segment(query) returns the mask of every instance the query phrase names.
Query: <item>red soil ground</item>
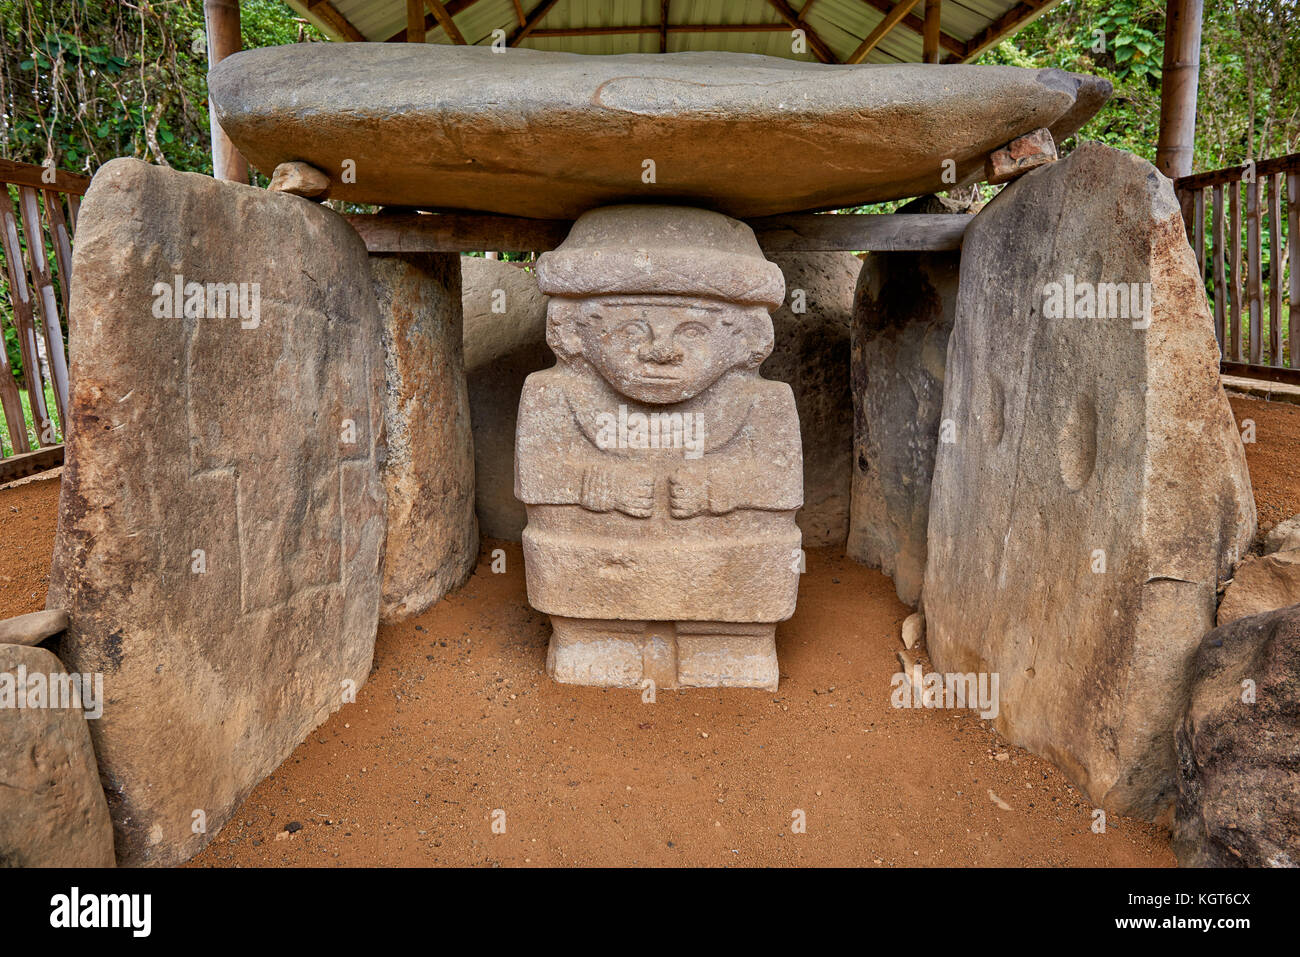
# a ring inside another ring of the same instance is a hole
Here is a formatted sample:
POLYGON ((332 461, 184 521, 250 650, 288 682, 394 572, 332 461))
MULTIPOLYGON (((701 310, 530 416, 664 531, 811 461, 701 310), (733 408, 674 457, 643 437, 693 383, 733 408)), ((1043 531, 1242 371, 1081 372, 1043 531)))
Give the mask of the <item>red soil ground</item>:
MULTIPOLYGON (((970 712, 894 710, 889 701, 900 623, 907 613, 887 579, 826 549, 811 551, 796 616, 780 628, 781 690, 660 692, 656 703, 644 705, 638 692, 557 686, 542 673, 548 626, 526 603, 519 547, 490 541, 472 581, 419 618, 379 630, 374 668, 356 703, 331 717, 255 790, 194 864, 201 866, 332 865, 1038 865, 1173 866, 1166 835, 1157 826, 1111 817, 1104 835, 1090 831, 1092 809, 1053 766, 1005 743, 970 712), (507 573, 491 574, 489 550, 499 546, 507 552, 507 573), (806 834, 790 830, 795 810, 806 813, 806 834), (505 834, 493 833, 493 813, 504 811, 505 834)), ((39 609, 43 604, 57 505, 57 478, 0 490, 0 617, 39 609)), ((1300 510, 1300 477, 1296 476, 1300 408, 1233 397, 1236 416, 1255 420, 1258 443, 1246 447, 1263 529, 1300 510)))

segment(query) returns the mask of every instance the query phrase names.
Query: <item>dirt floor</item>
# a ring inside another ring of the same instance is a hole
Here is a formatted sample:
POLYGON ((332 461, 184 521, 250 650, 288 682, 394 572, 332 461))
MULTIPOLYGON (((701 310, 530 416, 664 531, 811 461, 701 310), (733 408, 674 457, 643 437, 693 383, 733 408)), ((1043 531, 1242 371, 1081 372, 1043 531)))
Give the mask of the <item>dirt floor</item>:
MULTIPOLYGON (((548 628, 527 605, 517 545, 488 542, 472 581, 419 618, 379 630, 374 670, 355 703, 332 717, 253 793, 195 864, 202 866, 325 865, 908 865, 1172 866, 1175 862, 1160 828, 1112 816, 1103 835, 1091 832, 1092 810, 1053 766, 1005 743, 971 712, 897 710, 889 706, 900 624, 907 613, 887 579, 826 549, 811 551, 796 616, 780 628, 781 690, 660 692, 655 703, 643 703, 639 692, 557 686, 542 673, 548 628), (492 574, 490 549, 506 552, 506 573, 492 574), (798 811, 806 818, 806 834, 791 830, 798 811)), ((0 490, 0 617, 42 608, 57 507, 57 478, 0 490)), ((1233 397, 1236 416, 1255 420, 1257 442, 1246 447, 1263 530, 1300 510, 1300 408, 1233 397)))

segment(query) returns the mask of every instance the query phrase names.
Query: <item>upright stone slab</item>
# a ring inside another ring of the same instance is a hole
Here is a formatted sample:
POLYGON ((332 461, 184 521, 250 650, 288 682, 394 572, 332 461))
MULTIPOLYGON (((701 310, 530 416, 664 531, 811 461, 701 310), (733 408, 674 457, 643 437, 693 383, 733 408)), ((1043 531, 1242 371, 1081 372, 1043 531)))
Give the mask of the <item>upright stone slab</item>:
POLYGON ((458 254, 371 255, 370 262, 383 328, 387 454, 384 465, 388 526, 384 564, 381 620, 398 621, 419 614, 470 577, 478 557, 478 530, 474 512, 474 452, 462 349, 461 290, 458 254))
POLYGON ((473 432, 476 512, 483 537, 520 541, 526 521, 525 508, 514 496, 514 444, 520 396, 526 376, 555 364, 555 357, 546 343, 546 299, 538 288, 534 273, 514 263, 469 256, 461 258, 465 361, 473 432))
POLYGON ((1172 845, 1182 866, 1235 867, 1300 867, 1300 694, 1300 604, 1285 608, 1233 621, 1208 633, 1201 643, 1193 663, 1190 699, 1177 728, 1178 796, 1172 845))
POLYGON ((210 840, 245 796, 368 677, 378 616, 385 517, 380 462, 383 431, 383 361, 380 324, 364 244, 338 215, 308 200, 120 159, 100 168, 80 211, 71 300, 71 413, 48 606, 68 609, 71 623, 60 652, 69 669, 104 674, 105 712, 91 729, 115 829, 119 863, 169 865, 188 859, 210 840))
POLYGON ((89 695, 72 698, 68 672, 54 655, 41 648, 0 643, 0 867, 110 867, 114 865, 113 830, 87 728, 87 716, 95 711, 93 675, 89 695))
POLYGON ((1218 355, 1206 299, 1171 185, 1146 162, 1108 147, 1086 143, 1064 160, 1021 177, 975 217, 964 240, 957 315, 948 355, 941 429, 931 496, 924 597, 928 648, 937 671, 1000 674, 999 728, 1011 741, 1052 759, 1097 805, 1147 818, 1169 807, 1174 793, 1173 729, 1186 703, 1190 658, 1214 619, 1217 588, 1254 536, 1255 514, 1243 449, 1218 377, 1218 355))
POLYGON ((960 253, 873 253, 864 258, 855 293, 852 358, 854 421, 851 518, 846 553, 893 578, 899 599, 910 606, 918 605, 925 571, 931 481, 939 438, 947 348, 956 310, 960 253))
POLYGON ((764 377, 788 383, 794 392, 803 449, 804 503, 796 517, 805 547, 842 546, 848 534, 852 451, 852 398, 849 377, 849 330, 854 287, 862 261, 851 253, 844 252, 780 253, 771 257, 784 274, 787 292, 785 303, 773 312, 774 341, 772 353, 759 369, 764 377))

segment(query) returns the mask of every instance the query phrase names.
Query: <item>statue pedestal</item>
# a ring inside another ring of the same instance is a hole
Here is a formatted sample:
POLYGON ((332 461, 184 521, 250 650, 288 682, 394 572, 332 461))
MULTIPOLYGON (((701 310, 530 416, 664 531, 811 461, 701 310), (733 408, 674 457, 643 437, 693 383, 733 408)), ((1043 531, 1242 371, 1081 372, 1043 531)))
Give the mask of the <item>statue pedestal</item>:
POLYGON ((608 687, 641 687, 647 678, 659 689, 698 687, 734 687, 776 690, 779 676, 775 643, 775 623, 666 622, 580 619, 551 616, 553 630, 546 661, 547 673, 557 682, 608 687))

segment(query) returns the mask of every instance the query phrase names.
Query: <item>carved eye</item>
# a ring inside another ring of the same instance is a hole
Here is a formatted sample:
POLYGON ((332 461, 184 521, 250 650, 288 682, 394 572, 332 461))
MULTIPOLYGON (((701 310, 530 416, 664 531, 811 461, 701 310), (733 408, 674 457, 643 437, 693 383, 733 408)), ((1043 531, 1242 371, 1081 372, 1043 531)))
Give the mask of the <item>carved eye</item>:
POLYGON ((643 338, 648 337, 650 331, 648 324, 643 321, 636 320, 627 322, 620 326, 616 331, 620 335, 628 337, 632 337, 643 338))
POLYGON ((681 337, 688 340, 698 340, 703 338, 708 334, 708 330, 703 324, 691 322, 678 327, 676 334, 681 337))

